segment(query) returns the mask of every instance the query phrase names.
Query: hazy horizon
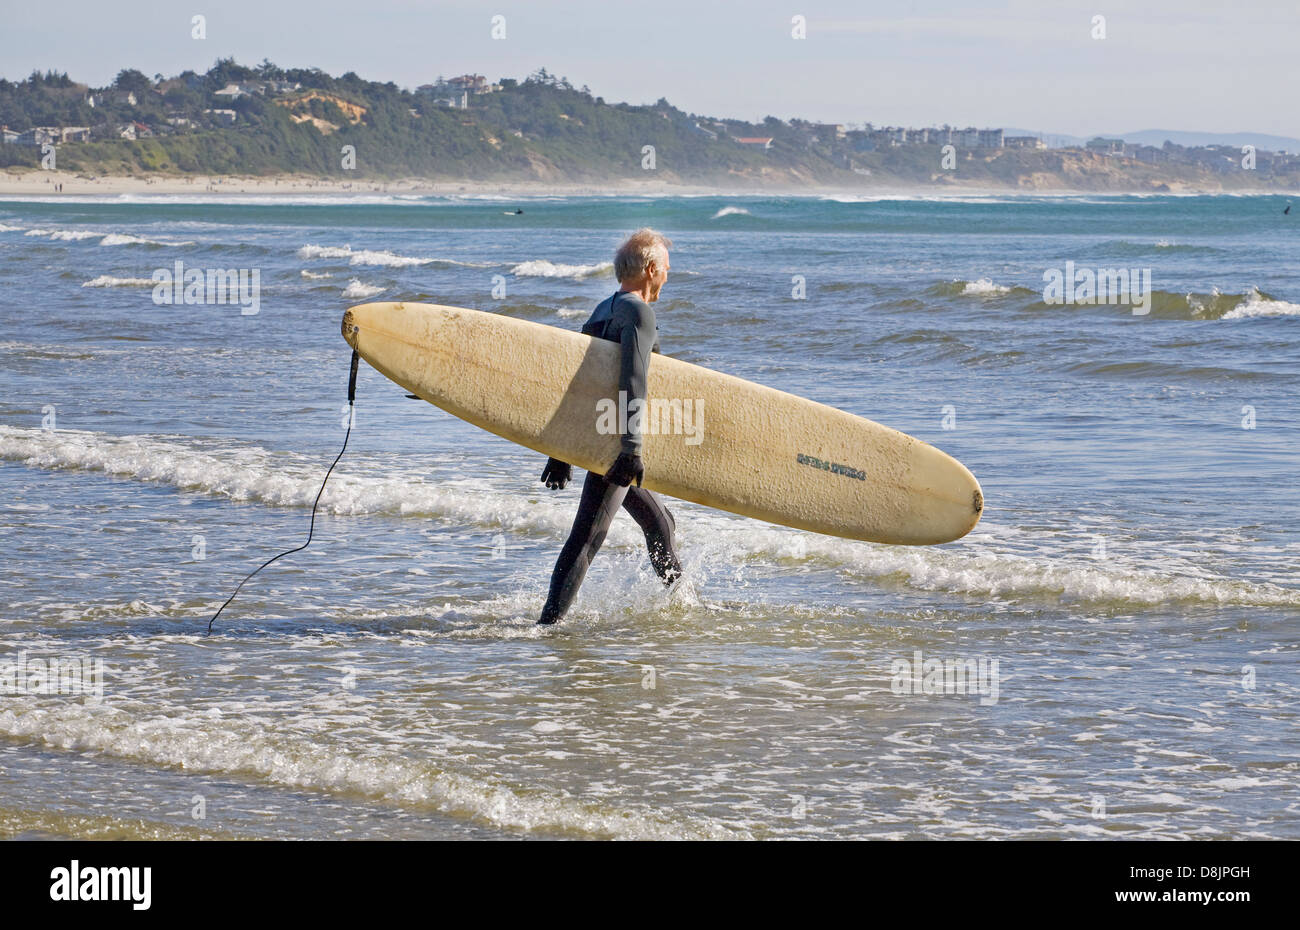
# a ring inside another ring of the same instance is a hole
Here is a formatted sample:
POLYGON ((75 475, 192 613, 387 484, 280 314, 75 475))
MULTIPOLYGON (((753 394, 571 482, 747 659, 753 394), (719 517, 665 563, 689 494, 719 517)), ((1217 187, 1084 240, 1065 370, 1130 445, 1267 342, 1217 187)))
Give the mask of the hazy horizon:
POLYGON ((1242 15, 1203 3, 1086 4, 1069 0, 1050 10, 1025 0, 1009 0, 975 12, 954 1, 878 4, 867 12, 849 1, 787 4, 726 2, 703 8, 673 0, 650 6, 579 1, 559 10, 544 4, 447 2, 433 8, 408 0, 375 0, 362 8, 336 0, 266 5, 237 0, 206 10, 172 7, 161 0, 104 5, 72 0, 54 17, 35 5, 6 10, 6 58, 0 76, 19 81, 35 70, 67 71, 74 80, 102 87, 125 67, 151 75, 208 70, 217 58, 232 57, 249 66, 268 58, 283 67, 317 67, 336 75, 348 72, 410 88, 461 72, 520 78, 542 67, 611 102, 650 103, 662 97, 687 112, 757 121, 767 116, 851 123, 1018 127, 1049 135, 1089 136, 1156 129, 1187 132, 1261 134, 1300 139, 1300 115, 1283 98, 1300 76, 1291 44, 1300 16, 1291 4, 1264 0, 1242 15), (206 15, 206 39, 191 38, 191 16, 206 15), (795 15, 805 16, 807 39, 791 38, 795 15), (492 39, 492 17, 504 16, 505 39, 492 39), (1105 15, 1105 39, 1092 39, 1096 14, 1105 15))

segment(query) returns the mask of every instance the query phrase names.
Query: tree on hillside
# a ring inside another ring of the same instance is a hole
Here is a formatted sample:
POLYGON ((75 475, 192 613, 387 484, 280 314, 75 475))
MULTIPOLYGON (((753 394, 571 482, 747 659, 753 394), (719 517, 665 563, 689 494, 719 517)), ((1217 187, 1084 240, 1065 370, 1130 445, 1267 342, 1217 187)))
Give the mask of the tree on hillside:
POLYGON ((206 75, 210 86, 214 89, 220 89, 230 83, 236 83, 251 80, 256 77, 256 72, 251 68, 239 65, 233 58, 218 59, 206 75))
POLYGON ((116 89, 127 92, 133 92, 140 95, 151 89, 152 85, 148 77, 136 69, 124 69, 117 74, 113 85, 116 89))

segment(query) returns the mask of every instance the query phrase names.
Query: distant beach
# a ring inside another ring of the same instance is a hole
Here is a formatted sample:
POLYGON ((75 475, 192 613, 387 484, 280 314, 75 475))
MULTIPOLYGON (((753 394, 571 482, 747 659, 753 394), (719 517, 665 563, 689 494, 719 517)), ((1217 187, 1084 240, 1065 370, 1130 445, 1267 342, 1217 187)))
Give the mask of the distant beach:
MULTIPOLYGON (((146 177, 107 175, 92 176, 71 171, 13 170, 0 171, 0 195, 54 195, 56 185, 63 185, 59 195, 93 195, 156 194, 340 195, 381 193, 456 197, 460 195, 517 197, 662 196, 843 196, 867 199, 880 196, 905 195, 942 198, 1017 194, 1041 196, 1125 192, 1075 188, 1034 188, 961 185, 954 183, 902 187, 878 186, 847 187, 831 185, 769 187, 757 184, 727 187, 662 180, 644 181, 624 179, 578 184, 553 183, 534 180, 436 180, 424 178, 343 181, 307 176, 191 176, 159 175, 146 177)), ((1277 190, 1235 190, 1205 189, 1173 182, 1163 194, 1186 195, 1229 193, 1236 195, 1291 193, 1277 190)), ((1151 194, 1150 188, 1131 192, 1151 194)))
POLYGON ((352 194, 385 193, 450 196, 467 193, 530 196, 596 196, 608 194, 659 196, 669 194, 711 194, 718 190, 713 187, 657 181, 643 182, 625 181, 576 185, 546 183, 537 181, 473 180, 440 181, 420 178, 406 178, 389 181, 365 180, 346 181, 300 176, 253 177, 249 176, 166 176, 136 177, 103 175, 93 176, 66 171, 9 171, 0 172, 0 195, 28 195, 53 193, 54 186, 62 184, 63 195, 178 194, 352 194))

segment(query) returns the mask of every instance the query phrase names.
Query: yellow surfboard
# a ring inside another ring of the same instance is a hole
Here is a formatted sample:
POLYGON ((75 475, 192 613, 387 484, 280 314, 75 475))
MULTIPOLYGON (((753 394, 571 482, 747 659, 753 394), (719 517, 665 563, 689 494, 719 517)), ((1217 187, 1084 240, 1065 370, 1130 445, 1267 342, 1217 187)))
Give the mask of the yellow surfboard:
MULTIPOLYGON (((877 423, 810 400, 662 355, 654 355, 649 366, 646 408, 640 411, 646 487, 664 494, 757 519, 841 537, 893 544, 922 545, 951 541, 968 533, 979 521, 984 504, 980 486, 967 468, 937 448, 877 423)), ((618 399, 619 345, 575 332, 476 310, 429 304, 377 302, 346 310, 342 324, 343 337, 373 367, 412 393, 470 423, 543 454, 603 475, 617 456, 626 419, 639 413, 618 399)))

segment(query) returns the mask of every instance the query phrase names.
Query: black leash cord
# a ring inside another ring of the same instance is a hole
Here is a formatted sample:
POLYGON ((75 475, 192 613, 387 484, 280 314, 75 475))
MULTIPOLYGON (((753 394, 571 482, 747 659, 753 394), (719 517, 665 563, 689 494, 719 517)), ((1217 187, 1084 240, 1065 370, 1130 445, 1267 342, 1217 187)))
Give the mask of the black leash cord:
POLYGON ((348 392, 348 421, 342 448, 327 471, 312 507, 311 518, 307 540, 300 546, 275 555, 246 576, 210 620, 207 631, 210 635, 214 622, 238 594, 242 588, 250 579, 272 563, 285 556, 300 552, 308 547, 314 534, 314 524, 319 503, 329 477, 346 450, 352 424, 352 412, 354 407, 359 358, 355 349, 352 353, 348 392))

